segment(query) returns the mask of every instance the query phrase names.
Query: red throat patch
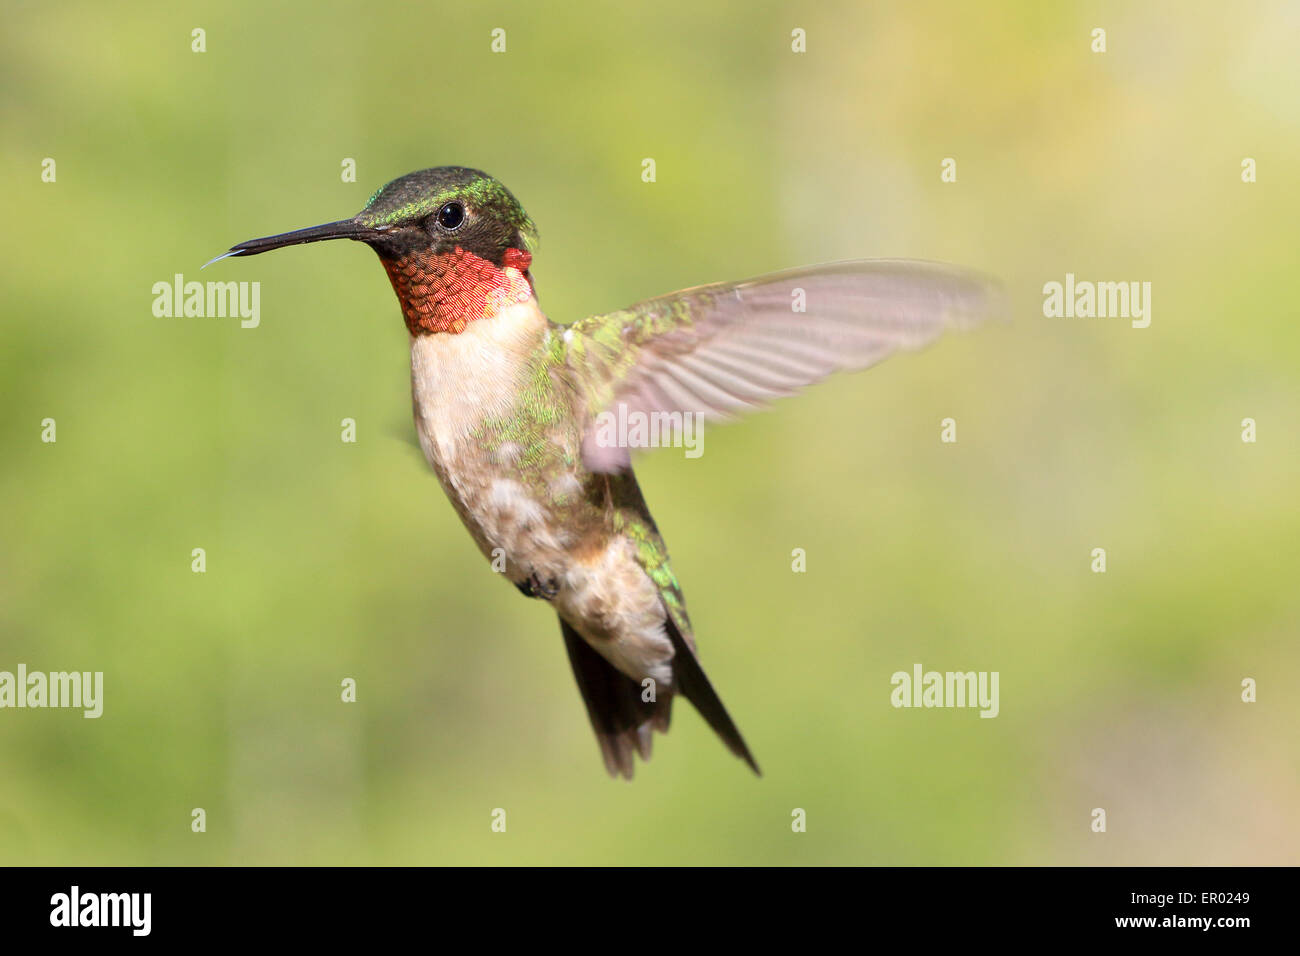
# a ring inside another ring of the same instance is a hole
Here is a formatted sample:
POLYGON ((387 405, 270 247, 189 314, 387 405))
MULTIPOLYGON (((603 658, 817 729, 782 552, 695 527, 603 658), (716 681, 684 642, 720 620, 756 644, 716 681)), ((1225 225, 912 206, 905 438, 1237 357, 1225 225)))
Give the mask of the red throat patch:
POLYGON ((402 308, 407 327, 412 335, 439 333, 460 334, 473 321, 492 317, 504 308, 528 300, 533 293, 531 281, 527 274, 532 258, 530 253, 516 249, 506 250, 502 268, 458 247, 454 252, 441 254, 415 253, 399 260, 383 261, 402 308))

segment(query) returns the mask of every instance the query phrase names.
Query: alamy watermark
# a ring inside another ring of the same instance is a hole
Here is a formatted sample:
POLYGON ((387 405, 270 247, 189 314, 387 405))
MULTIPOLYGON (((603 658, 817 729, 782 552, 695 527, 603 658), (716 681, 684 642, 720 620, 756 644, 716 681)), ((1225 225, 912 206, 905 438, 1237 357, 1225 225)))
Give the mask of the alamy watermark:
POLYGON ((1074 273, 1067 273, 1064 282, 1050 281, 1044 284, 1042 291, 1044 296, 1043 315, 1050 318, 1129 318, 1133 328, 1147 328, 1151 322, 1151 281, 1096 282, 1089 280, 1076 280, 1074 273))
POLYGON ((155 317, 205 317, 216 318, 239 317, 241 328, 256 328, 260 323, 260 281, 201 282, 185 280, 183 274, 175 274, 172 282, 162 281, 154 283, 151 290, 154 297, 152 312, 155 317))
POLYGON ((980 718, 995 718, 999 712, 999 672, 951 672, 923 671, 921 663, 915 663, 912 672, 896 671, 891 678, 891 705, 896 708, 922 707, 927 708, 980 708, 980 718))
POLYGON ((51 910, 49 921, 52 927, 130 927, 134 936, 148 936, 151 931, 151 892, 113 893, 82 892, 79 886, 71 885, 69 893, 56 893, 50 897, 51 910))
POLYGON ((669 447, 684 448, 685 458, 699 458, 703 452, 704 417, 701 413, 674 411, 670 412, 629 410, 625 404, 619 403, 616 411, 610 410, 602 412, 596 417, 594 435, 596 446, 603 448, 625 448, 629 449, 669 447))
POLYGON ((19 663, 16 672, 0 671, 0 708, 83 708, 85 718, 99 718, 103 711, 103 672, 48 672, 36 671, 29 673, 25 664, 19 663))

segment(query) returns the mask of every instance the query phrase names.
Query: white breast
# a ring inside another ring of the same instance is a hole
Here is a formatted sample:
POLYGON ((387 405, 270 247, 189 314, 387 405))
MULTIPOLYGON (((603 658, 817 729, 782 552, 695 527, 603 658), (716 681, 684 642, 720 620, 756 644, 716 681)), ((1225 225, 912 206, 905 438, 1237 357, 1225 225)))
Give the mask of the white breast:
POLYGON ((463 333, 422 335, 411 337, 412 388, 417 428, 424 453, 437 471, 440 462, 453 462, 462 454, 465 441, 486 417, 504 417, 525 383, 526 361, 547 331, 547 324, 534 299, 508 308, 492 318, 470 323, 463 333))
MULTIPOLYGON (((579 560, 574 557, 572 530, 550 513, 548 502, 538 500, 519 476, 516 459, 521 449, 508 443, 491 452, 481 447, 475 437, 485 419, 509 416, 530 372, 530 360, 550 330, 534 299, 472 324, 461 334, 436 334, 411 337, 412 384, 417 432, 426 457, 481 551, 491 560, 497 547, 505 553, 507 575, 517 583, 532 573, 556 582, 560 589, 552 603, 600 653, 624 673, 637 679, 650 675, 664 687, 670 687, 672 647, 664 632, 664 612, 657 590, 640 565, 633 546, 621 536, 612 536, 603 546, 579 560)), ((581 493, 578 475, 567 473, 553 477, 548 488, 551 501, 581 493)))
POLYGON ((544 502, 538 501, 518 479, 516 460, 520 448, 509 443, 493 450, 484 449, 475 436, 485 419, 509 416, 530 372, 530 361, 549 328, 534 300, 504 310, 493 318, 471 323, 463 333, 415 336, 411 339, 412 383, 416 429, 423 452, 483 553, 492 559, 496 548, 504 549, 509 577, 518 581, 534 568, 554 566, 568 542, 550 520, 544 502))

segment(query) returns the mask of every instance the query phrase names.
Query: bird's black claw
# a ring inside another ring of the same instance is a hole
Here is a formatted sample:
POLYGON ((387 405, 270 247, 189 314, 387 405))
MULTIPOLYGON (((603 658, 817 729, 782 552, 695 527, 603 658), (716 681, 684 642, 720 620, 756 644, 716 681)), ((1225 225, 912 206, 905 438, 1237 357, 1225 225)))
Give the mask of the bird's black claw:
POLYGON ((553 599, 558 593, 559 587, 558 583, 555 579, 541 580, 536 573, 532 573, 528 578, 521 582, 514 582, 516 587, 527 597, 540 598, 547 600, 553 599))

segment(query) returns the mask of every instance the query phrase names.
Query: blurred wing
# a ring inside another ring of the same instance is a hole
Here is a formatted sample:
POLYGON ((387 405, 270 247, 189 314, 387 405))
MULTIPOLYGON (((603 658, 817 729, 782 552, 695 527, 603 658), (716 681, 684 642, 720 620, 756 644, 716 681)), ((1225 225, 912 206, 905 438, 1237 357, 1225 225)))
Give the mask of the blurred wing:
POLYGON ((615 472, 629 465, 629 449, 612 443, 595 428, 599 413, 694 413, 706 421, 721 421, 785 396, 838 370, 867 368, 899 349, 914 349, 929 343, 947 326, 970 326, 998 308, 999 288, 986 278, 945 265, 913 260, 855 260, 796 269, 736 283, 724 283, 688 289, 574 323, 565 331, 565 356, 570 378, 585 400, 586 415, 582 453, 586 466, 596 472, 615 472))

